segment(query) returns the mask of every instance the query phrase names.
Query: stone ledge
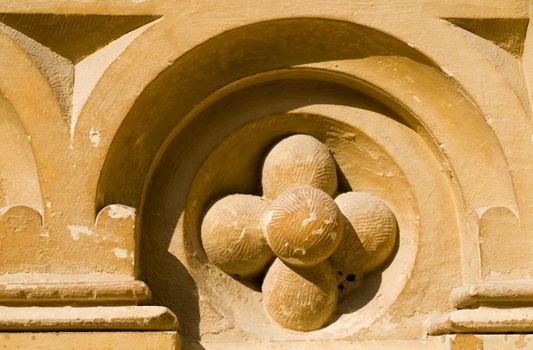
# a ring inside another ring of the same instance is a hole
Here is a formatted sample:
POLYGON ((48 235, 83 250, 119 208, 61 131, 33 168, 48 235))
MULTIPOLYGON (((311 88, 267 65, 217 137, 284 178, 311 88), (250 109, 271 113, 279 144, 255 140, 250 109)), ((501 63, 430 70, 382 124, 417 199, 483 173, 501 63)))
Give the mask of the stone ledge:
POLYGON ((178 323, 176 316, 167 308, 159 306, 127 306, 105 307, 66 307, 0 307, 0 330, 5 331, 59 331, 108 330, 163 331, 176 330, 178 323))
POLYGON ((50 305, 73 304, 82 305, 93 304, 104 305, 108 303, 136 304, 150 301, 151 293, 147 285, 143 281, 132 281, 87 282, 27 283, 0 283, 0 304, 7 305, 50 305))
POLYGON ((475 334, 492 333, 529 333, 533 332, 533 308, 518 308, 508 309, 486 308, 480 308, 469 310, 459 310, 448 313, 435 314, 429 318, 426 322, 428 334, 433 335, 437 335, 449 333, 471 333, 475 334))
POLYGON ((460 334, 458 335, 446 335, 430 337, 423 339, 413 340, 376 340, 344 341, 308 341, 250 342, 223 342, 219 343, 213 342, 201 342, 201 345, 188 344, 184 342, 183 347, 185 349, 226 350, 242 350, 246 349, 263 350, 330 350, 403 350, 407 349, 412 350, 473 350, 477 349, 490 350, 509 350, 514 349, 529 350, 533 350, 533 335, 519 334, 491 335, 482 335, 460 334))
POLYGON ((451 296, 451 301, 454 307, 460 309, 481 306, 510 305, 533 305, 533 281, 529 280, 516 280, 514 281, 489 281, 460 287, 453 290, 451 296))
MULTIPOLYGON (((497 350, 519 348, 523 350, 533 350, 533 335, 512 335, 446 335, 417 340, 350 341, 308 341, 280 342, 222 342, 218 343, 202 342, 201 345, 197 343, 183 343, 183 349, 227 350, 280 350, 285 349, 296 350, 300 349, 311 350, 333 349, 338 350, 393 350, 405 349, 416 350, 457 350, 472 349, 497 350)), ((11 333, 0 333, 0 349, 48 349, 61 350, 74 349, 78 350, 107 349, 120 350, 124 349, 141 350, 163 350, 167 349, 177 350, 181 348, 181 339, 178 332, 45 332, 33 333, 29 332, 11 333)))
MULTIPOLYGON (((395 340, 373 341, 283 341, 261 342, 201 342, 202 348, 206 350, 242 350, 246 349, 263 350, 337 350, 397 350, 401 349, 418 350, 451 350, 445 339, 439 337, 420 340, 395 340)), ((195 349, 194 345, 189 345, 184 342, 184 349, 195 349)))
POLYGON ((180 338, 177 332, 172 332, 162 331, 160 332, 60 332, 56 333, 52 332, 30 333, 31 332, 11 333, 0 333, 0 349, 30 349, 37 350, 44 349, 65 350, 69 349, 84 350, 99 350, 103 349, 124 350, 175 350, 180 349, 180 338))

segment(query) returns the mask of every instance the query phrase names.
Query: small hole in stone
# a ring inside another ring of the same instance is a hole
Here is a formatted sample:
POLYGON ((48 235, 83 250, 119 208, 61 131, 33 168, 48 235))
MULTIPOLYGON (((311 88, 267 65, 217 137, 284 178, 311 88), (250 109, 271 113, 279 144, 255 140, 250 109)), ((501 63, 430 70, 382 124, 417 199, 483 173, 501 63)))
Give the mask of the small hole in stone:
POLYGON ((341 271, 336 272, 340 275, 344 274, 341 272, 343 271, 341 271))
POLYGON ((354 282, 356 279, 356 275, 352 273, 350 275, 349 273, 346 277, 346 280, 350 282, 354 282))
POLYGON ((344 286, 341 282, 338 286, 339 291, 340 290, 343 290, 344 288, 344 286))
POLYGON ((241 276, 238 274, 234 274, 234 277, 238 278, 241 276))

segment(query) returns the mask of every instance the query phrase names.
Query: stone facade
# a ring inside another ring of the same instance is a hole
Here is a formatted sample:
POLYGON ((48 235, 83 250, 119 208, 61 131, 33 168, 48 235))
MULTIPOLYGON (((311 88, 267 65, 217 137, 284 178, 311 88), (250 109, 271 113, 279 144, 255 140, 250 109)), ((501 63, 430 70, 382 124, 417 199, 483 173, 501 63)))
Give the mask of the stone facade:
POLYGON ((3 0, 0 7, 0 348, 11 349, 507 349, 533 349, 533 290, 533 27, 528 26, 533 7, 529 0, 349 0, 187 1, 165 0, 3 0))

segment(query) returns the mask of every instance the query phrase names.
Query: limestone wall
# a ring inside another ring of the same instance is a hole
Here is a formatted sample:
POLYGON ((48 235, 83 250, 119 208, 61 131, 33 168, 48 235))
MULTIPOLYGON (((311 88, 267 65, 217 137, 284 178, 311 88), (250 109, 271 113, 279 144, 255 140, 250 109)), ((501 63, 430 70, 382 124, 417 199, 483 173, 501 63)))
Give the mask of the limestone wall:
POLYGON ((532 349, 533 315, 533 91, 533 29, 528 24, 533 5, 529 0, 329 0, 254 1, 96 0, 5 0, 0 3, 0 348, 43 349, 295 349, 532 349))

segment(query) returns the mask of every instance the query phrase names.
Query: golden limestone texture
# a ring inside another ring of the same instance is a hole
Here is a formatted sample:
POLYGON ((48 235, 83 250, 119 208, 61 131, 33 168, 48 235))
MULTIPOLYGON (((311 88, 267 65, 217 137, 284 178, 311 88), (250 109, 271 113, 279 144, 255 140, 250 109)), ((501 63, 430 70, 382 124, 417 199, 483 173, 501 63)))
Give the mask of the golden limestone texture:
MULTIPOLYGON (((367 193, 346 192, 334 199, 320 188, 326 189, 325 183, 336 183, 335 162, 328 148, 313 136, 299 134, 288 137, 281 141, 266 155, 263 166, 262 183, 265 196, 272 198, 274 192, 266 190, 265 186, 286 189, 271 201, 251 195, 231 195, 217 201, 208 211, 204 217, 201 229, 201 240, 208 260, 225 272, 236 277, 247 277, 260 274, 261 270, 267 270, 262 286, 264 310, 280 326, 299 331, 309 331, 321 328, 328 322, 336 309, 339 289, 343 290, 345 285, 361 280, 365 274, 385 263, 392 253, 396 240, 396 223, 394 215, 388 207, 377 198, 367 193), (296 176, 275 176, 277 169, 296 176), (273 255, 278 257, 270 267, 266 266, 273 255)), ((329 193, 337 193, 336 186, 329 189, 329 193)))
POLYGON ((337 247, 343 236, 343 223, 340 212, 332 198, 323 191, 307 186, 301 186, 283 193, 275 199, 262 218, 263 231, 274 253, 285 261, 294 265, 307 266, 312 266, 328 258, 337 247))
POLYGON ((262 288, 264 295, 263 301, 265 309, 274 320, 285 327, 297 330, 306 331, 322 327, 329 319, 335 310, 338 294, 337 285, 335 275, 330 263, 326 260, 312 267, 296 267, 287 265, 281 259, 276 259, 266 275, 262 288))
POLYGON ((283 193, 295 187, 307 185, 321 190, 332 196, 335 192, 337 187, 337 181, 335 165, 334 161, 327 147, 314 138, 308 135, 295 135, 286 138, 277 143, 267 155, 263 165, 262 174, 262 185, 265 197, 274 199, 283 193))
POLYGON ((209 210, 204 218, 201 229, 205 252, 210 260, 222 270, 237 277, 248 277, 258 274, 272 258, 273 255, 261 229, 260 222, 261 217, 268 207, 268 201, 261 198, 249 195, 230 195, 216 202, 209 210))
POLYGON ((381 201, 369 193, 348 192, 338 196, 335 201, 344 216, 345 233, 339 247, 331 256, 331 260, 335 267, 345 275, 352 275, 361 276, 376 269, 386 261, 394 249, 396 238, 396 222, 393 212, 381 201))
POLYGON ((0 349, 280 349, 533 349, 533 98, 533 1, 527 0, 222 0, 218 1, 134 0, 1 0, 0 5, 0 349))

